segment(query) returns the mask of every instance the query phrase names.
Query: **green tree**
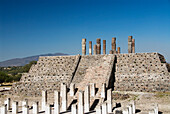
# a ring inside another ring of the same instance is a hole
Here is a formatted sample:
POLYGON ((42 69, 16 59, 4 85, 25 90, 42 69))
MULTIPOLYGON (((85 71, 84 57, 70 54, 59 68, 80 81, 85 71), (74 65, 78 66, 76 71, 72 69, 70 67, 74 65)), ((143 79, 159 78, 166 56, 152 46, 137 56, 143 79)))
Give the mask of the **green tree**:
POLYGON ((21 66, 15 67, 17 66, 5 68, 4 67, 0 67, 0 83, 6 82, 19 81, 22 75, 21 73, 28 72, 30 69, 32 65, 37 63, 37 61, 31 61, 30 63, 25 65, 26 66, 21 66))
POLYGON ((0 83, 2 83, 8 81, 7 79, 9 78, 8 74, 5 73, 0 71, 0 83))

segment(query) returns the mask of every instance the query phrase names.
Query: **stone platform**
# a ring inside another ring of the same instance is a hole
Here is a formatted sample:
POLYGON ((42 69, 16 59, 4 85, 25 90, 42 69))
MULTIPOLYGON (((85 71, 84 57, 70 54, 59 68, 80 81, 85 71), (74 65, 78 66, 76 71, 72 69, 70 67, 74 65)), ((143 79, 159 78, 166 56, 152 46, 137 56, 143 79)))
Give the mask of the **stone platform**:
POLYGON ((145 91, 149 92, 158 91, 170 91, 170 78, 169 67, 164 58, 161 54, 157 53, 131 53, 127 54, 119 54, 97 55, 87 55, 79 56, 81 55, 73 56, 62 56, 44 57, 40 57, 36 65, 33 65, 28 73, 23 74, 22 78, 21 78, 20 82, 13 84, 11 89, 10 94, 14 94, 26 96, 41 96, 41 90, 48 90, 48 92, 52 92, 55 90, 59 90, 61 83, 65 83, 68 87, 73 82, 78 90, 84 90, 84 87, 90 83, 96 83, 96 87, 101 88, 102 83, 106 83, 106 87, 114 90, 121 91, 141 91, 145 92, 145 91))

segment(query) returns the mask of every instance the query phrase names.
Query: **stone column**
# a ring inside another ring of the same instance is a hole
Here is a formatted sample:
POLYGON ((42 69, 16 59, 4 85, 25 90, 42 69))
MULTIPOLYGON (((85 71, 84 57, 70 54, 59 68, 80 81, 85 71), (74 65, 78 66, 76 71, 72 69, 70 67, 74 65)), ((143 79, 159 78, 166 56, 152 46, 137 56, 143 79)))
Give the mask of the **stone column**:
POLYGON ((84 92, 83 91, 79 91, 79 95, 78 104, 78 114, 84 114, 84 92))
POLYGON ((128 107, 128 110, 129 114, 133 114, 132 106, 131 103, 128 107))
POLYGON ((89 55, 92 55, 92 41, 89 41, 89 55))
POLYGON ((103 54, 106 54, 106 40, 103 40, 103 54))
POLYGON ((107 103, 105 101, 102 105, 102 114, 108 114, 107 107, 107 103))
POLYGON ((54 92, 54 114, 59 114, 60 112, 60 94, 56 89, 54 92))
POLYGON ((84 103, 85 107, 84 105, 84 111, 85 113, 89 112, 90 106, 90 93, 89 86, 88 84, 85 88, 85 92, 84 99, 85 105, 84 103))
POLYGON ((77 114, 77 105, 76 104, 72 104, 71 109, 71 113, 73 114, 77 114))
POLYGON ((1 107, 1 112, 0 110, 1 114, 7 114, 7 104, 3 104, 1 107))
POLYGON ((101 106, 100 105, 96 107, 96 114, 102 114, 101 106))
POLYGON ((64 83, 60 83, 60 97, 62 97, 62 91, 64 83))
POLYGON ((135 39, 132 39, 132 53, 135 53, 135 39))
POLYGON ((113 51, 111 50, 110 49, 109 54, 113 54, 113 51))
POLYGON ((96 55, 97 53, 97 45, 94 45, 93 50, 93 54, 96 55))
POLYGON ((132 36, 128 36, 128 53, 132 53, 132 36))
POLYGON ((39 114, 39 103, 40 102, 37 101, 33 102, 33 114, 39 114))
POLYGON ((12 114, 17 114, 18 112, 18 102, 16 101, 15 100, 12 104, 12 114))
POLYGON ((75 93, 75 85, 76 84, 72 83, 70 85, 70 96, 72 96, 73 97, 75 93))
POLYGON ((41 106, 41 110, 43 110, 44 111, 46 107, 47 99, 47 91, 42 90, 44 91, 42 91, 42 95, 41 102, 42 102, 41 106))
POLYGON ((121 50, 120 52, 120 47, 118 47, 117 50, 117 54, 120 54, 121 50))
POLYGON ((45 110, 45 114, 52 114, 51 108, 49 103, 48 105, 47 103, 45 110))
POLYGON ((107 107, 108 113, 112 113, 112 89, 108 89, 107 92, 107 107))
POLYGON ((158 104, 155 104, 154 109, 154 113, 157 114, 158 114, 158 104))
POLYGON ((132 113, 135 114, 136 109, 135 105, 135 101, 131 101, 132 109, 132 113))
POLYGON ((28 99, 24 99, 26 100, 22 101, 22 112, 25 108, 25 106, 28 107, 28 99))
POLYGON ((86 55, 86 39, 82 39, 82 55, 86 55))
POLYGON ((63 85, 62 94, 62 110, 63 112, 67 111, 67 88, 66 84, 63 85))
POLYGON ((99 37, 96 41, 97 47, 97 54, 101 54, 101 39, 99 37))
POLYGON ((128 108, 124 108, 126 109, 123 109, 123 114, 129 114, 128 108))
POLYGON ((112 40, 112 50, 115 55, 116 52, 116 37, 113 37, 112 40))
POLYGON ((5 104, 7 104, 7 110, 10 110, 11 100, 10 98, 7 98, 4 103, 5 104))
POLYGON ((95 83, 91 83, 91 88, 90 89, 92 98, 93 97, 95 96, 95 90, 96 86, 95 83))
POLYGON ((106 93, 105 94, 106 90, 106 83, 104 83, 102 84, 101 93, 101 98, 105 99, 106 95, 105 97, 106 93))
POLYGON ((22 107, 23 111, 22 109, 22 114, 29 114, 29 110, 28 105, 25 105, 22 107))

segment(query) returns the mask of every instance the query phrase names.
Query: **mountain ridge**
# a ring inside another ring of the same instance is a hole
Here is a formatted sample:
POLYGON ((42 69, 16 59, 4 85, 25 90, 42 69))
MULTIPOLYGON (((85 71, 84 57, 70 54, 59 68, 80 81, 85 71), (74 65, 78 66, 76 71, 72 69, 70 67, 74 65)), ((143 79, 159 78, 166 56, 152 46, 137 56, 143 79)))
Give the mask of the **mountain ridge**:
POLYGON ((47 54, 43 54, 31 56, 20 58, 16 58, 7 60, 0 62, 0 67, 4 67, 17 66, 24 66, 24 65, 29 63, 31 61, 37 61, 40 55, 41 56, 62 56, 67 55, 69 54, 59 53, 55 53, 53 54, 49 53, 47 54))

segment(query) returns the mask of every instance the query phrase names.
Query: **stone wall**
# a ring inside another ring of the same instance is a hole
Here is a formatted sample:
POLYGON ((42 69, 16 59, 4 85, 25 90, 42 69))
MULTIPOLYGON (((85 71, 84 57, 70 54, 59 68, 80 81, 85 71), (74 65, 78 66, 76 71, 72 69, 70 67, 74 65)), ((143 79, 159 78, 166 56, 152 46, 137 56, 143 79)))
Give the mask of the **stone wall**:
POLYGON ((45 81, 49 82, 58 81, 68 84, 69 84, 72 78, 74 71, 75 73, 75 69, 77 66, 78 62, 80 58, 80 56, 50 56, 46 57, 40 57, 36 65, 33 65, 30 70, 29 73, 25 73, 22 77, 20 81, 21 82, 30 82, 45 81))
POLYGON ((36 65, 33 65, 30 69, 29 73, 24 73, 20 81, 12 86, 11 92, 13 92, 10 94, 19 94, 29 96, 38 96, 40 95, 42 90, 47 90, 52 91, 58 89, 58 91, 61 83, 66 83, 68 87, 70 83, 75 72, 80 59, 80 58, 79 54, 78 56, 54 56, 40 57, 36 65))
POLYGON ((135 91, 170 91, 170 79, 169 81, 170 74, 168 71, 167 64, 163 56, 157 53, 136 53, 134 54, 119 54, 116 56, 117 58, 116 68, 115 77, 114 89, 116 90, 135 91))

